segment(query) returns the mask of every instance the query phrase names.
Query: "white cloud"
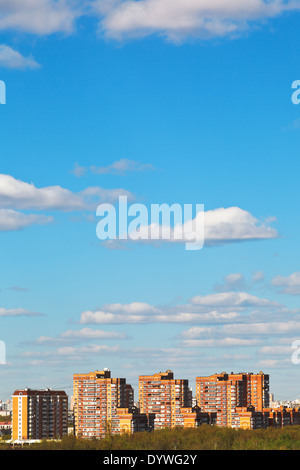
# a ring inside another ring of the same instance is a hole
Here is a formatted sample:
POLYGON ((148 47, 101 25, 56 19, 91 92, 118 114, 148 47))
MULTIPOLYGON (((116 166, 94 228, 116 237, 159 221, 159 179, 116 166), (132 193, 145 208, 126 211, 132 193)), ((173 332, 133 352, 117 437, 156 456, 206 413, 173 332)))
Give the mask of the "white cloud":
POLYGON ((288 356, 290 357, 293 351, 292 345, 288 346, 277 346, 271 345, 273 346, 265 346, 259 349, 259 354, 271 356, 288 356))
POLYGON ((38 68, 39 64, 31 57, 26 57, 22 56, 19 52, 6 45, 2 44, 0 47, 0 67, 15 69, 38 68))
POLYGON ((222 330, 225 335, 229 333, 234 335, 238 334, 249 335, 278 335, 290 333, 300 332, 300 322, 295 321, 291 321, 273 322, 265 323, 243 324, 239 324, 225 325, 222 330))
POLYGON ((229 337, 224 338, 212 339, 204 339, 200 340, 192 339, 186 340, 182 342, 182 346, 189 348, 219 348, 234 347, 232 348, 241 347, 250 347, 259 345, 260 343, 258 340, 254 339, 235 338, 229 337))
POLYGON ((34 344, 43 345, 67 343, 81 341, 85 341, 97 339, 100 340, 115 340, 126 339, 126 334, 112 331, 96 330, 89 328, 84 328, 80 330, 68 330, 62 333, 57 337, 41 336, 34 341, 34 344))
POLYGON ((123 304, 119 303, 109 304, 104 305, 104 309, 114 313, 138 315, 141 314, 155 314, 159 313, 159 309, 153 306, 143 302, 133 302, 129 304, 123 304))
POLYGON ((160 0, 0 0, 0 30, 11 30, 40 35, 47 35, 59 32, 70 33, 75 30, 75 23, 77 19, 94 14, 99 18, 101 31, 108 37, 120 40, 157 34, 174 42, 178 42, 193 38, 208 39, 216 37, 236 37, 251 27, 288 11, 297 11, 299 7, 299 0, 160 0))
POLYGON ((73 0, 0 0, 0 30, 13 30, 42 35, 46 35, 58 32, 71 32, 74 27, 74 21, 81 13, 78 7, 81 2, 73 0))
POLYGON ((278 276, 274 278, 273 277, 272 284, 273 286, 282 288, 280 290, 283 294, 300 295, 300 272, 296 272, 286 277, 282 276, 278 276))
POLYGON ((264 280, 264 276, 265 277, 263 272, 261 271, 257 271, 253 273, 252 280, 253 283, 258 283, 264 280))
POLYGON ((123 339, 127 336, 124 333, 104 331, 105 330, 95 330, 88 328, 84 328, 78 331, 74 330, 70 330, 66 331, 61 334, 61 337, 65 339, 77 340, 77 339, 81 340, 98 339, 123 339))
POLYGON ((11 231, 20 230, 24 228, 29 226, 38 224, 42 225, 47 224, 53 222, 53 217, 35 214, 26 214, 16 211, 8 209, 0 209, 0 231, 11 231))
POLYGON ((129 172, 139 172, 154 171, 154 167, 150 164, 147 164, 132 160, 126 159, 121 159, 107 166, 98 166, 82 167, 76 162, 72 171, 72 172, 76 177, 80 177, 85 175, 89 171, 97 175, 103 175, 107 174, 118 175, 123 175, 129 172))
POLYGON ((262 298, 257 297, 244 292, 223 292, 221 293, 211 294, 203 296, 196 296, 190 300, 192 303, 200 306, 211 307, 223 307, 227 308, 240 307, 278 307, 282 306, 279 303, 262 298))
POLYGON ((22 308, 12 309, 0 308, 0 317, 11 317, 26 316, 30 317, 41 316, 43 315, 37 312, 32 312, 22 308))
POLYGON ((268 315, 270 310, 282 313, 284 307, 280 304, 271 300, 261 298, 242 292, 227 292, 193 297, 188 304, 182 305, 157 307, 141 302, 133 302, 129 304, 122 304, 118 303, 105 305, 95 310, 87 310, 82 312, 79 321, 82 324, 129 324, 164 323, 182 323, 198 325, 202 323, 222 323, 224 324, 239 320, 241 313, 247 309, 255 309, 254 312, 261 318, 262 308, 268 315))
POLYGON ((238 207, 231 207, 229 208, 221 208, 205 212, 205 242, 207 245, 237 241, 255 240, 262 239, 278 238, 278 233, 274 228, 270 227, 268 221, 261 222, 250 213, 238 207))
POLYGON ((240 273, 233 273, 235 274, 230 274, 224 277, 224 282, 221 284, 216 284, 214 288, 214 290, 221 292, 225 292, 229 291, 230 292, 236 290, 243 290, 245 287, 245 283, 243 275, 240 273))
POLYGON ((238 0, 138 0, 116 0, 109 2, 105 0, 96 0, 93 5, 102 17, 101 28, 107 36, 119 40, 137 37, 142 37, 154 34, 158 34, 172 41, 182 41, 189 38, 209 39, 214 37, 237 36, 251 25, 279 15, 288 10, 298 10, 300 6, 299 1, 295 0, 238 0))
POLYGON ((102 353, 110 353, 108 354, 116 353, 120 351, 120 347, 118 346, 96 345, 88 345, 90 346, 79 347, 81 348, 68 346, 62 347, 57 349, 57 353, 58 355, 69 356, 77 356, 80 358, 84 355, 92 355, 102 353))
POLYGON ((212 334, 215 330, 214 328, 208 327, 197 327, 193 326, 188 330, 183 332, 181 336, 184 338, 189 339, 197 339, 200 337, 206 336, 212 334))
POLYGON ((87 173, 88 169, 87 167, 83 167, 81 166, 77 163, 75 163, 72 171, 70 172, 78 178, 83 176, 87 173))
MULTIPOLYGON (((203 218, 204 220, 204 246, 213 246, 231 243, 259 240, 273 239, 279 237, 277 230, 271 227, 270 223, 274 221, 274 218, 266 220, 261 222, 250 213, 238 207, 231 207, 229 208, 220 208, 213 210, 209 210, 203 213, 200 211, 193 220, 189 220, 183 224, 177 224, 173 229, 166 225, 158 225, 152 221, 147 225, 140 226, 134 232, 129 232, 128 237, 124 239, 109 240, 105 242, 106 247, 113 249, 123 247, 130 242, 135 243, 143 243, 152 244, 159 247, 161 243, 183 243, 194 242, 196 238, 196 229, 203 226, 203 218)), ((202 235, 197 232, 197 237, 201 239, 202 235)))
POLYGON ((82 191, 75 193, 58 185, 38 188, 32 183, 29 183, 16 179, 10 175, 0 174, 0 208, 21 209, 54 210, 70 211, 85 210, 95 208, 101 202, 113 202, 121 195, 125 195, 131 199, 134 197, 128 192, 122 189, 105 189, 98 187, 89 187, 82 191))
MULTIPOLYGON (((201 313, 178 311, 166 308, 159 311, 155 314, 151 314, 150 312, 125 313, 120 310, 119 312, 115 311, 115 312, 101 309, 92 311, 93 310, 88 310, 81 313, 80 320, 80 324, 138 324, 161 323, 195 323, 193 324, 216 322, 229 322, 235 320, 239 317, 239 314, 235 312, 223 312, 211 311, 207 313, 201 313)), ((183 306, 182 310, 190 308, 187 306, 183 306)))
POLYGON ((138 172, 153 171, 154 167, 150 164, 147 164, 127 159, 121 159, 105 167, 99 167, 93 166, 90 168, 93 173, 98 174, 109 174, 122 175, 128 172, 138 172))
POLYGON ((39 188, 32 183, 28 183, 17 179, 10 175, 0 174, 0 231, 9 231, 20 230, 26 227, 37 224, 48 224, 54 221, 53 216, 47 216, 40 214, 29 214, 17 211, 21 210, 52 211, 74 212, 75 211, 84 212, 95 211, 98 205, 103 202, 108 203, 113 203, 118 200, 119 196, 125 196, 130 200, 134 200, 134 195, 124 189, 106 189, 98 186, 94 187, 89 187, 79 192, 75 193, 58 185, 39 188))

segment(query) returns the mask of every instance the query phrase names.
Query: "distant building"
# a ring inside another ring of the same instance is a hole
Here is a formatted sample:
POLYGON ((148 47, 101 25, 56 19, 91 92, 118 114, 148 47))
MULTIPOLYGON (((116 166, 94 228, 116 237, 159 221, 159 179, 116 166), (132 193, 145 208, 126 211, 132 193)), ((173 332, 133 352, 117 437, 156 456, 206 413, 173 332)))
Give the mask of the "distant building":
POLYGON ((12 424, 11 422, 0 422, 0 436, 7 435, 11 434, 12 424))
POLYGON ((268 414, 269 420, 269 427, 282 427, 294 425, 300 425, 300 412, 299 408, 288 408, 284 406, 278 406, 280 407, 267 409, 264 411, 268 414))
POLYGON ((50 389, 40 390, 24 389, 15 391, 12 397, 12 440, 33 440, 61 438, 68 433, 68 397, 64 391, 57 391, 50 389))

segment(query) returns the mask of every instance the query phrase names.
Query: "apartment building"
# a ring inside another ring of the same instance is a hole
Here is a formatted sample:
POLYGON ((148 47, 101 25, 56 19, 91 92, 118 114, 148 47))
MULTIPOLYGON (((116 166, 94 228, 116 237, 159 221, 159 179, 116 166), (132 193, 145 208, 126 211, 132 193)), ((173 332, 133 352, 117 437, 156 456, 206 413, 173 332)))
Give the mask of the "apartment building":
POLYGON ((193 407, 182 407, 180 410, 182 420, 181 425, 186 428, 193 428, 198 427, 203 424, 212 425, 216 423, 217 413, 210 413, 202 412, 198 405, 193 407))
POLYGON ((196 398, 197 404, 203 412, 217 412, 217 416, 216 425, 223 427, 239 427, 240 419, 239 415, 236 411, 237 408, 246 408, 252 406, 256 412, 261 412, 269 406, 269 376, 261 372, 257 374, 250 373, 228 374, 224 372, 220 374, 215 374, 208 377, 196 377, 196 398))
POLYGON ((74 413, 75 435, 79 437, 88 438, 96 437, 97 438, 103 438, 108 432, 115 433, 119 433, 119 424, 117 408, 129 408, 133 400, 133 389, 129 387, 126 388, 126 378, 112 378, 111 373, 109 369, 104 369, 101 371, 96 371, 88 373, 74 374, 73 379, 73 390, 74 402, 73 407, 74 413))
POLYGON ((160 372, 153 375, 144 375, 139 377, 139 399, 140 411, 146 415, 155 414, 154 425, 154 429, 160 429, 166 427, 182 426, 182 421, 181 408, 191 406, 191 396, 188 384, 188 380, 182 379, 174 379, 174 374, 170 369, 165 372, 160 372))
POLYGON ((35 440, 61 438, 68 433, 68 397, 64 391, 57 391, 50 389, 40 390, 24 389, 15 391, 12 397, 12 440, 35 440))
POLYGON ((117 408, 118 422, 119 427, 118 432, 121 433, 127 433, 134 434, 132 433, 147 431, 153 429, 154 421, 154 414, 147 415, 144 413, 140 413, 140 411, 137 407, 133 406, 129 408, 117 408))
POLYGON ((125 391, 126 396, 125 401, 126 399, 126 407, 127 405, 129 409, 130 408, 134 407, 134 391, 133 387, 129 384, 126 384, 125 391))
POLYGON ((282 427, 294 425, 300 425, 300 410, 298 407, 297 409, 293 408, 288 408, 284 406, 281 406, 275 409, 266 409, 265 411, 269 417, 269 427, 282 427))
POLYGON ((235 418, 235 426, 233 426, 237 428, 248 429, 261 429, 269 427, 269 413, 260 411, 256 411, 252 405, 248 407, 237 407, 235 413, 234 412, 235 418))

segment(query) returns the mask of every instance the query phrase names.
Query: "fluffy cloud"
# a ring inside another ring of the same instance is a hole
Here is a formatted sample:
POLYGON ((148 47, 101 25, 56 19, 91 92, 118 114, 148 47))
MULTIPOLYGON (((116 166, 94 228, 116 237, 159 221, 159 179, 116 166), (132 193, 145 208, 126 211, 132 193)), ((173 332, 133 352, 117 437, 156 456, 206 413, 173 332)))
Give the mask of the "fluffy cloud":
POLYGON ((14 317, 25 316, 30 317, 41 316, 43 315, 37 312, 32 312, 22 308, 12 309, 0 308, 0 317, 14 317))
POLYGON ((80 341, 99 340, 118 340, 127 338, 126 334, 112 331, 96 330, 89 328, 84 328, 80 330, 68 330, 61 333, 58 337, 52 338, 54 337, 41 336, 36 340, 35 340, 33 344, 40 345, 44 345, 72 343, 80 341))
POLYGON ((37 68, 39 65, 35 60, 29 57, 24 57, 17 51, 6 45, 1 44, 0 47, 0 67, 15 69, 37 68))
POLYGON ((239 314, 235 312, 226 312, 210 311, 206 313, 185 312, 183 311, 163 310, 154 315, 150 315, 145 313, 127 314, 115 312, 100 309, 98 310, 88 310, 81 313, 80 319, 80 323, 85 324, 138 324, 161 323, 191 323, 230 322, 239 317, 239 314))
POLYGON ((109 174, 116 175, 123 175, 129 172, 140 172, 153 171, 154 167, 150 164, 146 164, 139 162, 127 159, 121 159, 116 161, 110 165, 97 167, 96 166, 86 167, 82 167, 76 163, 72 172, 75 176, 80 177, 84 175, 89 171, 97 175, 109 174))
POLYGON ((251 307, 280 307, 279 303, 262 298, 257 297, 244 292, 223 292, 221 293, 211 294, 204 296, 197 296, 191 299, 191 302, 197 305, 205 307, 224 307, 228 308, 251 307))
POLYGON ((14 30, 41 35, 45 35, 60 32, 71 32, 74 27, 74 21, 81 13, 78 7, 81 2, 73 0, 0 0, 0 30, 14 30))
POLYGON ((236 37, 253 25, 279 15, 286 11, 299 9, 299 0, 293 0, 221 0, 0 0, 0 30, 12 30, 41 35, 47 35, 59 32, 70 33, 75 29, 75 23, 78 18, 90 15, 96 15, 100 22, 100 28, 107 37, 120 40, 157 34, 175 42, 181 41, 191 38, 207 39, 227 36, 236 37))
POLYGON ((20 230, 24 228, 29 226, 38 224, 42 225, 50 223, 53 221, 53 217, 35 214, 26 214, 16 211, 12 210, 0 209, 0 231, 11 231, 20 230))
POLYGON ((224 282, 221 284, 216 284, 214 288, 214 290, 221 292, 224 292, 244 289, 245 287, 245 283, 243 275, 240 273, 234 273, 228 275, 224 277, 224 282))
POLYGON ((225 334, 229 333, 235 335, 241 335, 239 334, 248 335, 273 335, 292 334, 300 331, 300 321, 283 321, 281 322, 275 322, 248 324, 235 324, 230 326, 226 325, 223 327, 223 331, 225 334))
POLYGON ((182 221, 186 214, 179 214, 179 211, 183 212, 179 204, 166 208, 166 211, 162 204, 159 210, 166 218, 167 213, 174 214, 174 218, 180 216, 182 222, 176 224, 173 228, 166 225, 166 222, 159 226, 156 220, 149 220, 153 218, 151 209, 150 214, 146 213, 146 221, 140 226, 136 223, 137 227, 132 231, 129 230, 128 236, 123 239, 119 238, 105 241, 104 243, 108 248, 113 249, 124 247, 128 242, 153 244, 158 247, 160 243, 185 243, 197 244, 196 239, 202 242, 204 237, 204 246, 213 246, 231 243, 259 240, 273 239, 279 237, 278 231, 269 225, 276 219, 272 218, 264 221, 260 221, 247 211, 238 207, 220 208, 203 212, 199 211, 195 218, 184 223, 182 221), (149 225, 145 225, 148 218, 149 225))
POLYGON ((283 306, 276 302, 266 299, 256 297, 246 293, 229 292, 229 293, 212 294, 204 296, 197 296, 191 299, 189 304, 183 305, 156 307, 145 303, 135 302, 128 304, 116 304, 106 305, 94 310, 87 310, 81 313, 80 320, 80 324, 135 324, 158 323, 182 323, 191 324, 212 323, 216 324, 221 323, 230 323, 236 321, 241 320, 240 314, 250 309, 255 309, 256 314, 262 318, 262 310, 266 311, 266 315, 270 310, 274 311, 282 312, 283 306))
POLYGON ((32 183, 28 183, 17 179, 10 175, 0 174, 0 231, 7 231, 18 230, 36 224, 47 224, 53 222, 53 217, 40 214, 25 214, 17 210, 60 211, 68 212, 75 211, 86 211, 95 210, 98 204, 102 202, 115 202, 119 196, 127 196, 131 201, 135 197, 129 192, 123 189, 106 189, 99 187, 89 187, 79 192, 75 193, 58 185, 39 188, 32 183))
POLYGON ((259 345, 261 342, 256 339, 250 339, 238 338, 226 337, 226 338, 194 340, 195 339, 187 340, 183 341, 182 346, 189 348, 223 348, 250 347, 259 345))
POLYGON ((261 222, 250 213, 237 207, 232 207, 230 208, 221 208, 205 212, 205 243, 208 245, 237 241, 242 241, 263 239, 278 238, 278 232, 273 228, 269 226, 269 221, 261 222))
POLYGON ((204 39, 227 36, 236 36, 253 24, 276 16, 288 10, 298 10, 300 6, 299 1, 283 0, 197 0, 116 0, 111 1, 103 0, 95 0, 94 6, 102 17, 102 29, 108 37, 120 40, 128 38, 141 37, 154 34, 158 34, 172 41, 180 41, 192 37, 204 39))
POLYGON ((279 287, 281 292, 287 294, 296 295, 300 295, 300 272, 296 272, 287 277, 279 276, 275 277, 272 281, 272 285, 276 287, 279 287))
POLYGON ((75 193, 58 185, 38 188, 32 183, 28 183, 16 179, 10 175, 0 174, 0 208, 21 209, 53 210, 72 211, 94 209, 101 202, 113 202, 121 195, 125 195, 132 199, 132 195, 129 192, 122 189, 115 189, 109 190, 98 187, 90 187, 80 192, 75 193))

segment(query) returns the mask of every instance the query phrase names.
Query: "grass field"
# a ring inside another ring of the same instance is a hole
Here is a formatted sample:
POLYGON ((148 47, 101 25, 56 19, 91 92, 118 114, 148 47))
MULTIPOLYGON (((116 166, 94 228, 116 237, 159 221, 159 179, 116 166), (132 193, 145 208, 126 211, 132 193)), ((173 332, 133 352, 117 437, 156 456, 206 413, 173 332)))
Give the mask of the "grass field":
MULTIPOLYGON (((179 428, 162 430, 149 433, 145 432, 131 435, 126 434, 122 435, 110 436, 101 440, 91 439, 93 440, 78 439, 73 436, 64 437, 61 441, 44 441, 28 446, 24 446, 23 449, 38 450, 169 450, 173 451, 182 450, 300 450, 300 426, 294 426, 282 428, 272 428, 257 430, 247 430, 224 428, 203 425, 195 429, 187 429, 179 428)), ((1 445, 1 449, 9 449, 9 446, 1 445)))

